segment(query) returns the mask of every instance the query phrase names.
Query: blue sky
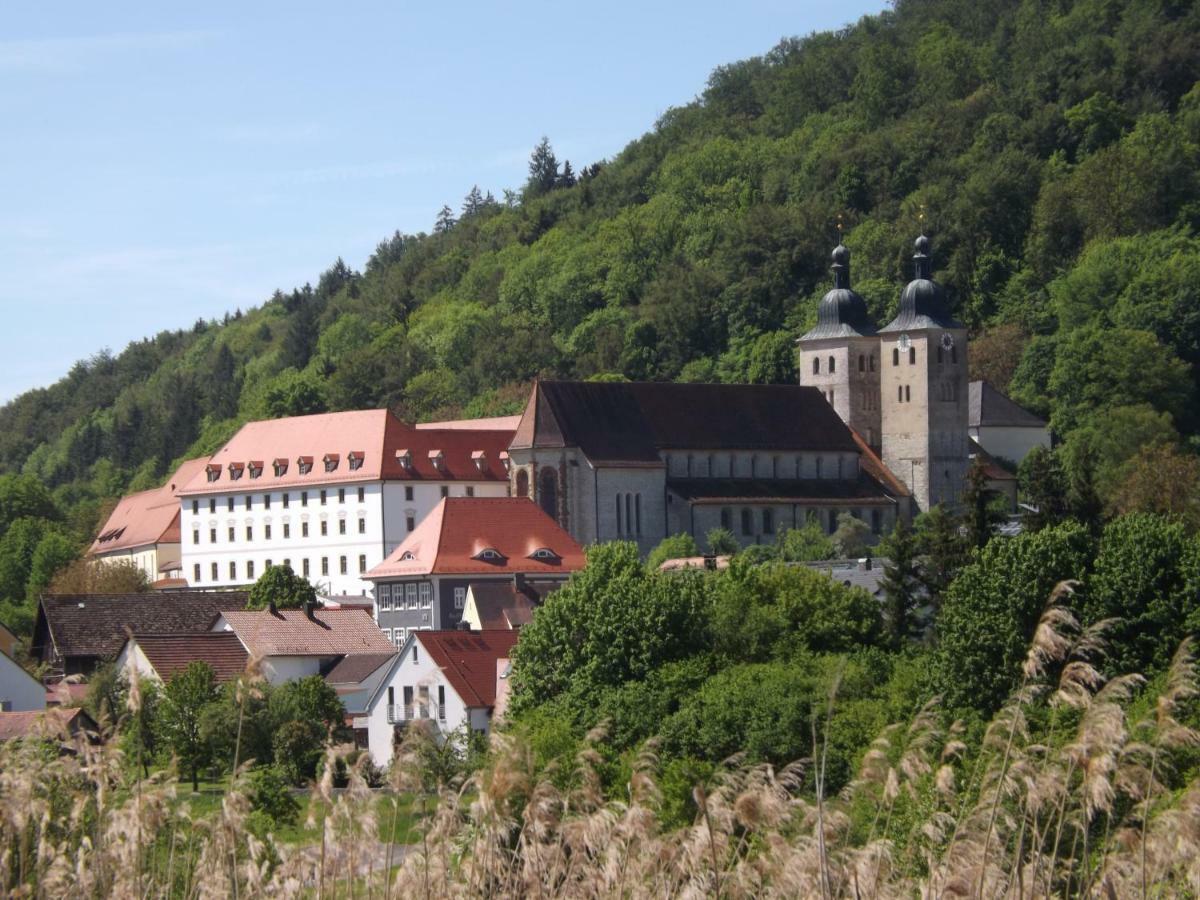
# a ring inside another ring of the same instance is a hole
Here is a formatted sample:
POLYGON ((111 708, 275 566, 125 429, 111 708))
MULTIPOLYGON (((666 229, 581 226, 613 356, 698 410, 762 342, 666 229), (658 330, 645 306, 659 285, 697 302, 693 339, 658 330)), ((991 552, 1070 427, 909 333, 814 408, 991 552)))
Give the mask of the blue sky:
POLYGON ((6 9, 0 41, 0 305, 4 313, 0 402, 61 377, 73 362, 107 346, 117 352, 132 340, 261 303, 274 291, 310 282, 338 256, 359 269, 379 241, 394 231, 428 231, 443 202, 456 208, 473 183, 496 194, 523 181, 529 152, 543 134, 577 167, 614 155, 670 107, 691 101, 715 66, 765 52, 782 37, 839 27, 882 8, 884 2, 730 2, 486 3, 213 3, 199 4, 19 4, 6 9))

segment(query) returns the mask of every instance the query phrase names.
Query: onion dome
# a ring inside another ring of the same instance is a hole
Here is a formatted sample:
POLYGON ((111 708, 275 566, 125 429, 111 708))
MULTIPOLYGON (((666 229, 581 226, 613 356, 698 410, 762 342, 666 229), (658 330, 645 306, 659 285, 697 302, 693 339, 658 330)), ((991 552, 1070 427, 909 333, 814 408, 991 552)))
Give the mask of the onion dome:
POLYGON ((832 270, 834 277, 834 287, 820 300, 817 325, 801 337, 801 341, 818 339, 863 336, 870 336, 876 334, 876 327, 870 316, 863 298, 850 288, 850 250, 840 243, 832 252, 832 270))
POLYGON ((961 324, 948 314, 944 288, 932 279, 932 270, 930 254, 931 243, 928 237, 923 234, 916 239, 914 246, 914 279, 908 283, 902 292, 898 314, 891 322, 881 329, 880 333, 938 328, 963 328, 961 324))

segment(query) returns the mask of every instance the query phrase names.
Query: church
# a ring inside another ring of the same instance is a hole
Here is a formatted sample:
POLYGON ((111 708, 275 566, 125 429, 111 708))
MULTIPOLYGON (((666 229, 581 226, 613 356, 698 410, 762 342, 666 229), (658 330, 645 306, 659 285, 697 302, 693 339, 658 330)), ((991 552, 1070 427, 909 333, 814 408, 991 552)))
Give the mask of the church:
POLYGON ((923 235, 915 241, 914 278, 903 290, 895 319, 880 329, 871 321, 865 302, 851 287, 848 249, 840 245, 833 252, 833 288, 821 299, 817 325, 798 340, 800 385, 537 382, 509 447, 510 495, 533 499, 582 545, 616 539, 636 541, 644 554, 669 534, 690 533, 702 547, 708 530, 726 527, 744 545, 773 542, 781 531, 816 520, 831 533, 843 511, 864 520, 876 536, 888 532, 896 521, 940 503, 956 504, 963 489, 968 466, 967 330, 947 313, 944 290, 931 278, 930 240, 923 235))

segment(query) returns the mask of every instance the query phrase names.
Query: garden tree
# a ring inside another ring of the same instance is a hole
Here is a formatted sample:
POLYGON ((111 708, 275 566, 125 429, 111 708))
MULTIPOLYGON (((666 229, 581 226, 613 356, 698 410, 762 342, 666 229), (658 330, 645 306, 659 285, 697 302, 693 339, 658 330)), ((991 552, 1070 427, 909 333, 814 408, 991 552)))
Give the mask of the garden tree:
POLYGON ((336 691, 319 676, 307 676, 287 683, 271 692, 268 703, 270 716, 277 722, 296 720, 315 723, 322 728, 322 734, 339 731, 344 727, 345 711, 342 702, 336 691))
POLYGON ((836 552, 833 541, 827 536, 817 517, 811 517, 800 528, 790 528, 783 531, 778 538, 779 555, 782 560, 792 562, 811 562, 835 558, 836 552))
POLYGON ((838 514, 837 527, 831 538, 836 556, 843 558, 857 558, 865 553, 871 532, 870 527, 865 521, 848 512, 843 512, 838 514))
POLYGON ((688 655, 702 645, 705 599, 703 576, 698 572, 650 573, 640 561, 635 543, 617 542, 590 547, 585 570, 574 574, 568 583, 549 597, 532 622, 522 630, 521 640, 514 653, 512 706, 515 712, 552 699, 572 687, 586 696, 590 691, 645 676, 653 668, 688 655))
POLYGON ((1067 523, 1003 540, 992 541, 965 566, 946 592, 935 625, 937 646, 933 665, 935 680, 949 708, 972 708, 984 713, 993 712, 1017 684, 1029 641, 1055 584, 1066 579, 1086 579, 1093 549, 1088 530, 1076 523, 1067 523))
POLYGON ((910 641, 919 638, 923 632, 922 624, 918 619, 922 588, 918 569, 916 537, 910 524, 900 517, 891 533, 880 542, 877 553, 884 559, 884 576, 880 584, 884 599, 884 628, 893 649, 901 649, 910 641))
POLYGON ((962 532, 961 523, 958 517, 939 504, 917 517, 915 521, 915 533, 920 561, 919 566, 921 581, 935 609, 939 607, 946 590, 969 558, 969 547, 962 532))
POLYGON ((1178 518, 1192 533, 1200 529, 1200 460, 1193 454, 1183 452, 1168 443, 1144 449, 1123 465, 1118 485, 1109 497, 1108 510, 1115 515, 1143 512, 1178 518))
POLYGON ((291 784, 300 785, 314 778, 322 756, 326 733, 319 723, 293 719, 279 725, 273 733, 272 744, 275 765, 291 784))
POLYGON ((288 565, 272 565, 266 569, 250 588, 246 609, 265 609, 272 603, 279 609, 300 608, 307 602, 316 603, 316 591, 308 580, 294 573, 288 565))
POLYGON ((708 552, 713 555, 732 555, 740 551, 740 544, 729 529, 718 527, 709 530, 705 538, 708 548, 708 552))
POLYGON ((98 724, 115 725, 120 717, 125 713, 127 683, 113 661, 108 661, 98 666, 88 679, 86 691, 82 706, 98 724))
POLYGON ((861 589, 846 587, 822 571, 779 563, 751 564, 737 556, 727 570, 705 584, 712 598, 709 628, 712 650, 729 661, 761 661, 803 651, 834 652, 874 643, 879 637, 880 619, 877 602, 861 589))
POLYGON ((1200 624, 1200 544, 1183 523, 1156 515, 1134 514, 1117 518, 1104 526, 1090 579, 1083 594, 1082 611, 1086 624, 1108 618, 1113 620, 1106 632, 1106 667, 1113 673, 1137 672, 1151 676, 1165 669, 1180 641, 1200 624))
POLYGON ((646 565, 651 570, 657 569, 663 562, 673 559, 699 556, 699 551, 694 540, 690 534, 686 533, 667 536, 651 551, 647 558, 646 565))
POLYGON ((148 777, 159 747, 159 734, 157 729, 158 709, 160 698, 160 689, 157 682, 147 678, 142 678, 135 672, 132 679, 127 681, 122 677, 124 709, 119 711, 123 717, 120 732, 120 746, 127 760, 140 766, 143 778, 148 777))
POLYGON ((151 590, 151 584, 144 571, 129 559, 108 560, 76 559, 59 571, 52 579, 49 589, 54 593, 106 593, 117 594, 145 592, 151 590))
POLYGON ((966 487, 963 494, 962 503, 965 512, 966 542, 968 546, 982 549, 992 537, 1002 517, 993 504, 996 493, 989 488, 987 474, 982 459, 977 456, 968 471, 966 487))
POLYGON ((163 746, 171 751, 190 778, 194 791, 198 791, 199 773, 211 760, 211 752, 200 725, 205 708, 217 699, 218 694, 214 672, 208 664, 202 661, 193 661, 166 682, 159 705, 158 725, 163 746))
POLYGON ((1061 521, 1067 514, 1067 483, 1056 452, 1049 448, 1039 446, 1032 449, 1021 463, 1018 472, 1019 484, 1024 502, 1036 511, 1025 511, 1021 520, 1024 531, 1035 531, 1061 521))

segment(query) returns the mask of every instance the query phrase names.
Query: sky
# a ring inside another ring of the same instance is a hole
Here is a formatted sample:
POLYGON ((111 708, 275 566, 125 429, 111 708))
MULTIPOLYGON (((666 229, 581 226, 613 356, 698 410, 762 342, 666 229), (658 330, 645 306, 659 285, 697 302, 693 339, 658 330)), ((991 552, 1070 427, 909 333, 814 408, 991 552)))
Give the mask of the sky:
POLYGON ((443 203, 457 210, 473 184, 497 194, 524 182, 529 153, 543 134, 575 168, 615 155, 668 109, 694 100, 717 65, 764 53, 784 37, 841 27, 884 7, 884 0, 816 0, 565 3, 291 3, 211 1, 199 4, 65 2, 11 5, 0 28, 0 371, 0 402, 61 378, 75 361, 156 333, 261 304, 277 289, 312 283, 339 256, 359 270, 379 242, 395 231, 428 231, 443 203))

